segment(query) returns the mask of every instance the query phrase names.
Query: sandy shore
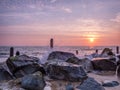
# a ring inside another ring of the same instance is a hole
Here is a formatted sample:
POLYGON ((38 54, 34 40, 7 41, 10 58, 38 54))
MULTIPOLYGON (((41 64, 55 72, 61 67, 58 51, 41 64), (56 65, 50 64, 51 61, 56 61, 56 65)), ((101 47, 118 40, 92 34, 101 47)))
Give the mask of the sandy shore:
MULTIPOLYGON (((102 84, 102 82, 106 80, 113 81, 118 81, 120 83, 120 81, 119 81, 117 76, 115 75, 98 75, 93 73, 89 73, 88 76, 93 78, 98 82, 101 84, 102 84)), ((49 83, 52 89, 50 90, 65 90, 66 85, 70 82, 58 80, 51 80, 47 83, 49 83)), ((105 90, 120 90, 120 85, 119 86, 111 87, 105 87, 105 90)), ((73 86, 75 90, 80 90, 76 88, 80 83, 81 82, 79 82, 71 82, 71 83, 73 86)))
MULTIPOLYGON (((46 84, 46 88, 48 84, 48 88, 44 89, 45 90, 67 90, 65 89, 67 84, 70 83, 70 82, 59 80, 54 80, 48 78, 48 77, 46 78, 45 78, 47 85, 46 84)), ((3 90, 25 90, 19 87, 21 87, 19 83, 20 80, 18 78, 17 80, 13 80, 6 82, 0 83, 0 88, 3 90)), ((88 73, 88 76, 93 78, 98 82, 101 84, 102 84, 102 82, 106 80, 113 81, 118 81, 120 83, 120 82, 117 76, 115 75, 99 75, 92 73, 88 73)), ((119 86, 111 87, 105 87, 105 90, 120 90, 120 85, 119 86)), ((72 85, 73 85, 74 89, 75 90, 80 90, 76 88, 81 82, 71 82, 72 85)))
MULTIPOLYGON (((101 82, 107 80, 112 81, 118 81, 120 83, 120 81, 116 75, 97 75, 93 73, 89 73, 88 75, 89 77, 93 77, 94 79, 100 83, 103 83, 101 82)), ((105 87, 105 90, 120 90, 120 85, 119 86, 111 87, 105 87)))

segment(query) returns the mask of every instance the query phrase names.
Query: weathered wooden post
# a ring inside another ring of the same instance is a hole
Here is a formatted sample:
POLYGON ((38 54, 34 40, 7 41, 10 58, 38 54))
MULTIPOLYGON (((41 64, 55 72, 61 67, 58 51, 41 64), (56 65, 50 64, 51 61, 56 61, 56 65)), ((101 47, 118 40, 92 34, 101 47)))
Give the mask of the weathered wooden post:
POLYGON ((96 52, 97 55, 98 53, 98 49, 97 48, 95 52, 96 52))
POLYGON ((50 40, 50 48, 53 48, 54 46, 54 41, 52 37, 50 40))
POLYGON ((14 56, 14 48, 12 46, 10 49, 10 57, 14 56))
POLYGON ((78 50, 76 50, 76 55, 78 55, 78 50))
POLYGON ((116 49, 116 53, 119 54, 119 46, 117 46, 116 49))
POLYGON ((18 50, 16 53, 16 56, 19 56, 20 54, 20 52, 18 50))

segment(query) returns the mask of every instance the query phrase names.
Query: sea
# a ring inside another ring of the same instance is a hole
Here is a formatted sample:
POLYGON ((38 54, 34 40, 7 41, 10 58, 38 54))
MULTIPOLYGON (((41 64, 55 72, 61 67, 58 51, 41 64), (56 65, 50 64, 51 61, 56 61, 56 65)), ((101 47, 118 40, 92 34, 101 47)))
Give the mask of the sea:
MULTIPOLYGON (((89 55, 95 53, 95 50, 98 49, 98 53, 100 54, 103 50, 104 48, 108 48, 112 49, 113 52, 116 53, 116 46, 96 46, 92 47, 86 46, 57 46, 52 49, 48 46, 14 46, 14 55, 18 50, 22 56, 22 54, 24 54, 30 56, 38 57, 43 63, 45 59, 46 60, 50 52, 51 53, 53 51, 61 51, 74 53, 77 57, 82 58, 83 58, 87 55, 89 55), (78 54, 76 54, 76 49, 78 52, 78 54)), ((6 61, 9 56, 10 48, 10 46, 0 46, 0 62, 2 62, 6 61)))

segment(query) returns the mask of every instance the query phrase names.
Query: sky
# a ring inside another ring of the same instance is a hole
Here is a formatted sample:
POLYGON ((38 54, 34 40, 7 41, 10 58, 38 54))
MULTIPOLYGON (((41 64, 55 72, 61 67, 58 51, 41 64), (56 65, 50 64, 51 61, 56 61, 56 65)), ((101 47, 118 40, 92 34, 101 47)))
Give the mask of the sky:
POLYGON ((0 0, 0 46, 48 46, 50 38, 54 38, 55 45, 58 46, 88 46, 92 45, 97 46, 107 46, 120 45, 120 0, 0 0))

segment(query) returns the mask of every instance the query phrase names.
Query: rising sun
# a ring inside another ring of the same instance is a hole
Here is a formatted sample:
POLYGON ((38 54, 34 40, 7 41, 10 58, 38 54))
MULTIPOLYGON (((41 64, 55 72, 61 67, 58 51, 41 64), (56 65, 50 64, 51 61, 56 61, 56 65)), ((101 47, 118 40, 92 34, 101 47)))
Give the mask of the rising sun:
POLYGON ((94 42, 95 38, 89 38, 89 40, 91 43, 94 42))

